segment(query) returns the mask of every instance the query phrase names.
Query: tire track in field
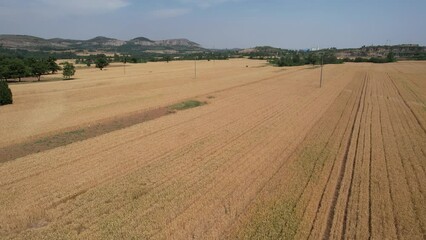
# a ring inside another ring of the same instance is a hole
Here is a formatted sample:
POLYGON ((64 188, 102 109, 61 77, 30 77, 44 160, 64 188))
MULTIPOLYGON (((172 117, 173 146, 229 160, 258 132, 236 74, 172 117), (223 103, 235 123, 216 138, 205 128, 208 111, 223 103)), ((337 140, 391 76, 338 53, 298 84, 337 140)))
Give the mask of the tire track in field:
MULTIPOLYGON (((424 211, 422 211, 425 205, 424 196, 421 185, 422 185, 417 171, 415 171, 416 167, 414 166, 415 162, 413 158, 417 158, 412 146, 418 144, 418 143, 410 141, 412 134, 409 133, 410 126, 406 126, 414 118, 410 118, 411 114, 406 114, 406 105, 404 105, 402 100, 401 100, 396 103, 393 108, 388 108, 388 111, 393 110, 392 119, 397 119, 397 121, 392 121, 391 126, 397 138, 396 142, 398 147, 398 154, 400 165, 404 171, 407 188, 409 192, 412 207, 415 218, 422 235, 425 236, 424 221, 422 225, 422 220, 421 216, 424 216, 424 211)), ((397 92, 395 83, 388 89, 393 92, 397 92)), ((424 171, 421 177, 421 178, 425 179, 424 171)), ((417 124, 412 127, 418 128, 417 124)), ((420 165, 419 171, 423 170, 420 165)), ((398 96, 402 96, 399 93, 398 96)))
POLYGON ((371 239, 372 237, 372 186, 372 168, 373 148, 373 129, 372 131, 373 125, 373 114, 375 106, 373 100, 373 91, 372 89, 370 98, 372 99, 371 116, 369 126, 370 134, 369 132, 370 137, 369 156, 369 160, 368 177, 369 175, 368 184, 368 230, 369 234, 368 238, 371 239))
MULTIPOLYGON (((328 137, 324 146, 318 156, 314 161, 314 165, 311 169, 309 176, 301 192, 296 199, 296 203, 291 210, 293 212, 295 209, 300 207, 299 205, 304 195, 308 194, 312 195, 312 193, 308 192, 308 186, 315 183, 311 182, 318 164, 320 163, 320 159, 326 159, 333 153, 325 153, 326 149, 332 148, 333 141, 331 141, 335 136, 337 129, 338 131, 339 124, 335 124, 333 129, 331 133, 328 137)), ((348 109, 347 108, 352 100, 352 96, 355 94, 353 90, 347 100, 343 109, 348 109)), ((341 122, 346 112, 342 110, 340 115, 336 123, 341 122)), ((324 169, 326 162, 322 160, 322 164, 318 172, 321 173, 324 169)), ((307 212, 308 207, 301 207, 304 209, 302 215, 302 219, 304 219, 307 212)), ((339 96, 338 100, 342 96, 343 92, 339 96)), ((314 224, 311 224, 311 232, 314 224)), ((311 199, 307 195, 306 199, 307 198, 311 199)), ((317 135, 316 138, 320 138, 317 135)))
POLYGON ((407 102, 405 98, 401 95, 401 93, 399 89, 396 85, 393 78, 387 73, 386 73, 388 77, 391 81, 392 85, 393 83, 394 88, 398 94, 400 98, 403 102, 407 108, 408 109, 409 109, 411 113, 416 120, 418 124, 426 135, 426 129, 423 125, 419 118, 412 108, 407 102))
POLYGON ((373 88, 374 92, 373 107, 374 109, 372 119, 372 128, 369 130, 373 131, 371 145, 372 157, 370 177, 371 178, 370 187, 370 210, 369 208, 371 223, 371 233, 370 238, 375 239, 395 239, 398 237, 396 229, 392 196, 391 194, 392 190, 390 186, 390 181, 387 168, 387 157, 384 130, 383 114, 382 113, 384 109, 382 103, 385 98, 383 91, 383 82, 373 76, 373 88))
MULTIPOLYGON (((409 229, 411 228, 416 230, 419 228, 412 228, 413 224, 419 223, 415 219, 415 214, 413 209, 413 205, 409 179, 403 162, 400 146, 400 142, 403 141, 403 137, 399 136, 399 126, 397 126, 399 120, 395 121, 394 119, 399 119, 398 113, 397 113, 399 106, 393 101, 387 100, 384 104, 384 109, 386 112, 385 120, 387 120, 388 131, 388 135, 385 139, 389 148, 387 160, 387 165, 388 173, 390 176, 390 189, 392 192, 392 202, 397 233, 398 238, 413 237, 412 233, 409 229)), ((396 93, 394 86, 390 81, 383 77, 383 86, 384 92, 388 98, 392 99, 392 93, 396 93)))
MULTIPOLYGON (((295 170, 290 171, 285 169, 279 168, 270 180, 268 180, 268 186, 265 185, 259 192, 262 192, 262 195, 265 194, 266 188, 270 189, 270 184, 279 186, 285 183, 290 184, 294 181, 292 179, 297 176, 291 176, 295 173, 295 170), (289 175, 287 178, 286 176, 282 183, 282 176, 277 175, 280 173, 285 175, 289 175), (279 181, 279 183, 274 182, 279 181), (273 183, 270 182, 273 181, 273 183)), ((333 118, 326 120, 324 118, 324 116, 315 125, 319 124, 315 130, 311 130, 308 132, 314 131, 315 134, 310 133, 308 138, 310 140, 303 140, 303 144, 308 144, 317 141, 313 139, 323 138, 322 133, 323 131, 327 132, 333 132, 333 129, 336 129, 336 125, 332 125, 329 130, 328 127, 329 125, 325 124, 325 120, 326 122, 333 121, 331 122, 339 121, 342 117, 341 113, 335 117, 338 119, 333 118), (323 129, 325 127, 328 129, 323 129), (305 142, 307 141, 310 143, 305 142)), ((334 114, 336 110, 330 112, 331 108, 335 109, 338 101, 339 101, 338 108, 340 112, 347 108, 344 106, 349 104, 347 103, 355 100, 352 99, 352 95, 355 94, 355 91, 347 90, 342 90, 337 97, 336 95, 335 102, 329 106, 331 107, 325 112, 326 116, 329 114, 334 114), (340 101, 343 100, 343 106, 341 106, 340 101), (350 92, 349 96, 346 95, 347 92, 350 92)), ((299 203, 301 200, 301 196, 310 192, 306 192, 306 188, 299 188, 298 186, 298 190, 294 189, 298 196, 295 205, 292 204, 290 211, 293 212, 299 207, 299 203)), ((292 152, 289 156, 289 161, 293 163, 298 161, 296 154, 300 153, 302 145, 297 147, 295 151, 292 152)), ((274 235, 275 237, 280 238, 282 237, 284 233, 283 231, 286 231, 285 236, 288 237, 288 230, 284 226, 280 228, 282 231, 276 233, 280 235, 274 235)), ((257 232, 262 232, 254 229, 249 231, 255 233, 255 235, 244 235, 246 239, 246 237, 252 237, 267 236, 265 235, 256 235, 257 232)), ((312 178, 313 171, 315 171, 314 168, 310 168, 307 178, 312 178)), ((346 89, 350 83, 351 85, 358 82, 353 80, 348 82, 343 89, 346 89)), ((252 229, 253 227, 258 228, 262 228, 262 225, 257 224, 248 228, 252 229)), ((327 134, 324 138, 329 138, 331 134, 327 134)), ((320 151, 324 151, 326 147, 321 147, 320 151)), ((317 160, 312 159, 312 162, 317 163, 317 160)), ((306 180, 301 185, 307 185, 306 180)), ((325 145, 328 146, 328 142, 330 141, 326 141, 325 145)), ((225 236, 232 233, 230 232, 225 234, 225 236)), ((318 156, 324 158, 327 156, 318 156)), ((294 192, 289 189, 288 191, 294 192)), ((296 185, 300 186, 299 183, 296 185)), ((310 185, 312 183, 307 183, 310 185)), ((288 164, 284 165, 287 166, 288 164)), ((267 219, 270 221, 272 220, 267 219)), ((268 190, 271 191, 273 190, 268 190)), ((286 223, 281 223, 284 224, 286 223)), ((270 236, 272 235, 267 235, 270 236)))
MULTIPOLYGON (((342 188, 343 179, 346 173, 346 169, 348 164, 350 164, 348 160, 351 146, 355 146, 355 157, 357 153, 357 148, 359 133, 359 128, 358 131, 358 135, 355 141, 355 145, 353 145, 353 137, 356 129, 356 125, 357 119, 361 119, 362 113, 360 114, 362 103, 365 98, 366 84, 367 74, 363 81, 363 85, 354 120, 351 129, 348 141, 347 140, 345 152, 343 158, 341 162, 340 169, 338 175, 337 183, 335 187, 330 207, 328 211, 325 230, 323 233, 322 239, 329 239, 333 224, 337 202, 340 194, 341 186, 342 188)), ((343 225, 344 227, 346 223, 344 221, 343 225)))
MULTIPOLYGON (((332 180, 332 174, 337 168, 336 164, 338 160, 339 154, 338 154, 345 145, 343 140, 341 140, 337 149, 336 157, 335 157, 329 170, 327 176, 326 181, 322 190, 320 196, 316 210, 315 216, 313 217, 313 221, 308 234, 307 238, 311 238, 311 237, 314 231, 314 227, 317 227, 321 212, 325 207, 326 209, 326 204, 324 204, 326 192, 330 185, 332 180)), ((364 86, 362 84, 360 85, 358 93, 359 97, 355 98, 354 102, 353 103, 352 108, 350 112, 349 119, 356 119, 352 117, 352 116, 357 113, 357 103, 360 101, 356 101, 356 99, 357 99, 361 98, 362 94, 362 90, 364 86)), ((351 121, 347 121, 345 133, 343 133, 343 139, 345 139, 346 132, 350 131, 350 126, 354 124, 354 122, 351 123, 351 121)))
MULTIPOLYGON (((388 157, 389 153, 388 147, 385 140, 386 138, 385 133, 383 129, 385 126, 384 122, 385 118, 384 116, 385 112, 382 111, 386 110, 386 103, 384 103, 384 107, 382 103, 379 107, 379 115, 381 134, 383 146, 384 154, 384 160, 386 173, 386 177, 388 185, 388 193, 387 193, 390 199, 391 212, 392 216, 393 224, 393 230, 395 230, 395 236, 398 240, 400 237, 400 232, 398 226, 398 220, 396 216, 394 202, 394 198, 392 186, 392 183, 390 179, 389 166, 389 162, 388 157)), ((383 93, 384 91, 384 82, 381 82, 381 87, 383 93)))
MULTIPOLYGON (((357 161, 359 156, 359 152, 363 153, 365 146, 365 138, 362 143, 361 133, 363 132, 366 119, 365 114, 366 114, 365 110, 369 111, 366 105, 367 103, 367 91, 370 87, 370 77, 367 71, 364 82, 365 84, 364 97, 361 103, 362 107, 359 123, 357 136, 355 144, 355 152, 351 169, 352 169, 348 185, 349 186, 347 191, 343 217, 342 228, 342 237, 343 239, 347 238, 347 232, 348 220, 349 216, 348 212, 350 208, 350 201, 352 197, 352 189, 354 185, 354 181, 357 161), (360 152, 360 140, 363 146, 360 152), (362 121, 363 121, 364 119, 364 125, 362 121)), ((355 231, 357 228, 358 220, 356 220, 354 224, 355 226, 355 231)), ((361 157, 363 161, 363 156, 361 156, 361 157)), ((357 202, 359 204, 359 198, 357 202)), ((355 207, 351 207, 351 209, 355 207)), ((334 207, 331 208, 334 209, 334 207)), ((347 157, 346 153, 345 154, 347 157)))
MULTIPOLYGON (((369 160, 368 156, 370 151, 369 132, 368 126, 371 121, 371 104, 372 86, 370 74, 367 71, 366 82, 366 90, 365 99, 363 105, 363 113, 359 123, 358 141, 357 148, 352 167, 351 177, 350 178, 345 196, 347 197, 343 199, 343 211, 341 219, 343 219, 340 234, 334 231, 334 236, 340 235, 344 239, 363 239, 368 238, 371 232, 368 229, 368 211, 366 215, 364 209, 368 209, 368 200, 369 196, 368 189, 370 175, 368 175, 369 165, 369 160)), ((336 217, 335 221, 339 222, 339 217, 336 217)), ((343 187, 343 192, 345 192, 345 188, 343 187)), ((335 228, 336 230, 336 224, 334 224, 335 228)))

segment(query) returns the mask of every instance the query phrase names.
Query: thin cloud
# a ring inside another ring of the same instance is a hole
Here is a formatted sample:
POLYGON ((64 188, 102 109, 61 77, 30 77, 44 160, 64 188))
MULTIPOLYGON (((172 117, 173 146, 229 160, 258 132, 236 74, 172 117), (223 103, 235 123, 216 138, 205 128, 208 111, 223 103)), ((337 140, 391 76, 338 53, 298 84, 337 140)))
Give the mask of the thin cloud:
POLYGON ((230 2, 236 2, 245 1, 243 0, 173 0, 176 2, 181 3, 179 4, 183 6, 180 8, 168 8, 151 11, 149 15, 152 17, 162 19, 174 18, 188 14, 192 12, 192 10, 200 8, 205 9, 212 7, 216 5, 225 3, 230 2))
POLYGON ((239 2, 243 0, 178 0, 182 3, 187 4, 197 5, 195 6, 202 8, 207 8, 211 7, 215 5, 222 4, 228 2, 239 2))
POLYGON ((41 4, 50 9, 56 11, 60 11, 63 13, 79 15, 84 14, 94 14, 111 12, 125 7, 129 5, 129 2, 126 0, 89 0, 91 1, 83 0, 39 0, 41 4))
POLYGON ((172 18, 180 16, 185 15, 191 12, 191 9, 187 8, 174 8, 172 9, 164 9, 156 10, 151 12, 151 16, 156 17, 154 18, 159 18, 163 19, 172 18))

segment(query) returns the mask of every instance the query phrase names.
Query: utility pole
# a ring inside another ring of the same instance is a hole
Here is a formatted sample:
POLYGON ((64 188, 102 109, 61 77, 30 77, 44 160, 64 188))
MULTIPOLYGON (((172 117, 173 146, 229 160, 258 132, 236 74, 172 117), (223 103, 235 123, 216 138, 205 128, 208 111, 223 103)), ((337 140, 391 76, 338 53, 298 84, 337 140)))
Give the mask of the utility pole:
POLYGON ((126 64, 127 60, 125 55, 124 60, 124 75, 126 75, 126 64))
POLYGON ((323 54, 321 54, 321 67, 320 82, 320 89, 322 87, 323 75, 323 54))
POLYGON ((194 64, 195 76, 195 80, 197 77, 197 57, 195 57, 194 64))

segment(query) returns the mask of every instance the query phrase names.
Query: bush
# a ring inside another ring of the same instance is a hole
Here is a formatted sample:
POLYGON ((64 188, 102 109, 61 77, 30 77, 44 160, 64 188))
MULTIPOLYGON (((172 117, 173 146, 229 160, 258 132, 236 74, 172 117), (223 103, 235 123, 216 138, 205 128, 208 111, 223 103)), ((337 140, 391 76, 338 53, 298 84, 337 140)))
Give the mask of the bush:
POLYGON ((0 105, 13 104, 12 93, 6 81, 0 81, 0 105))

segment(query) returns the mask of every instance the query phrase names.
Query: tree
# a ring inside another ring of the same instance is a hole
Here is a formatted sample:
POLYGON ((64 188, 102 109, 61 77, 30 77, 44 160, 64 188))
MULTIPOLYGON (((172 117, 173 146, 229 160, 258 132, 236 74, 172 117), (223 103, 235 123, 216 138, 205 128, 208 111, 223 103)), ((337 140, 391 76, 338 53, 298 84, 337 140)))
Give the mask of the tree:
POLYGON ((170 63, 168 62, 172 60, 171 56, 165 56, 164 59, 167 63, 170 63))
POLYGON ((100 69, 100 70, 104 70, 102 69, 109 65, 109 63, 105 54, 100 54, 96 56, 96 60, 95 61, 96 67, 100 69))
POLYGON ((7 80, 8 76, 8 69, 7 62, 3 60, 4 61, 0 61, 0 80, 7 80))
POLYGON ((69 79, 74 75, 76 71, 74 65, 70 63, 66 62, 64 63, 63 72, 63 78, 65 79, 69 79))
POLYGON ((302 65, 301 63, 301 59, 299 55, 299 53, 298 55, 297 53, 293 55, 292 62, 293 60, 293 65, 298 66, 298 65, 302 65))
POLYGON ((61 68, 56 62, 57 59, 53 57, 49 57, 47 61, 48 70, 53 74, 58 71, 62 69, 61 68))
POLYGON ((391 51, 388 53, 386 58, 388 62, 395 62, 396 61, 394 53, 391 51))
POLYGON ((306 60, 306 63, 309 64, 315 65, 318 61, 318 59, 317 55, 310 53, 312 54, 309 54, 306 60))
POLYGON ((28 73, 28 69, 25 64, 21 59, 16 58, 10 60, 6 63, 7 65, 6 71, 5 74, 4 72, 6 80, 8 78, 18 78, 20 82, 21 80, 21 78, 26 76, 28 73))
POLYGON ((121 60, 120 56, 118 54, 114 53, 113 61, 116 62, 120 62, 121 60))
POLYGON ((12 92, 11 91, 6 81, 0 80, 0 105, 12 104, 13 102, 12 92))
POLYGON ((41 78, 41 75, 47 74, 49 70, 48 66, 47 61, 46 61, 42 59, 30 59, 29 64, 31 70, 31 74, 37 78, 39 82, 41 78))

